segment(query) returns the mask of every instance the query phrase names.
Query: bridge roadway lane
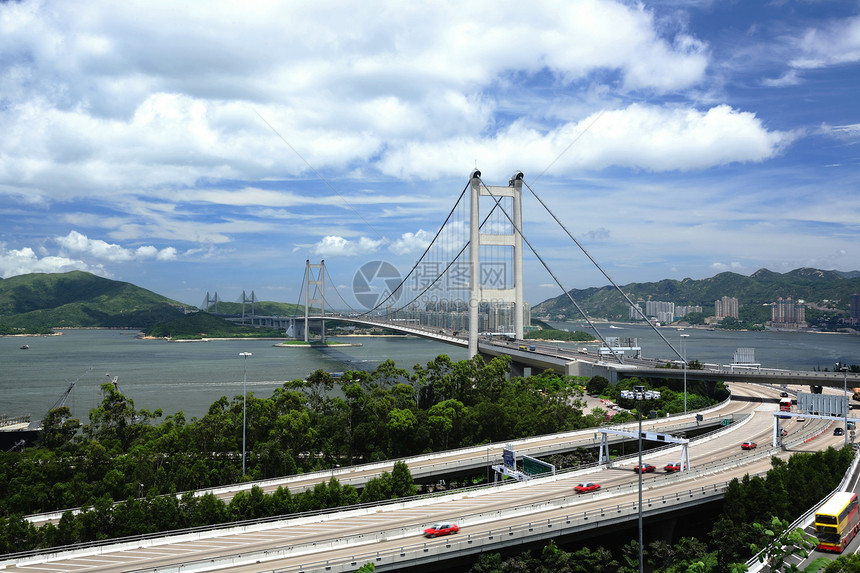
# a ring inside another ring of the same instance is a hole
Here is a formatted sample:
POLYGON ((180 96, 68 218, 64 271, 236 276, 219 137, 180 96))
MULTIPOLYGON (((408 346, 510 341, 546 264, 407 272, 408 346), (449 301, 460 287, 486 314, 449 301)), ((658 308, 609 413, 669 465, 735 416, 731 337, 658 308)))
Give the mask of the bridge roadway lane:
MULTIPOLYGON (((373 508, 262 524, 239 531, 227 529, 218 530, 192 540, 187 536, 159 540, 150 546, 134 542, 130 547, 105 550, 98 554, 71 556, 55 555, 40 563, 19 562, 16 569, 24 571, 120 572, 154 567, 289 546, 302 555, 244 566, 232 565, 230 571, 265 571, 330 558, 425 543, 419 532, 433 521, 441 519, 459 520, 465 529, 459 536, 480 535, 494 529, 626 503, 636 498, 637 475, 631 470, 635 460, 628 460, 610 469, 596 468, 533 481, 526 484, 512 484, 484 490, 373 508), (317 555, 297 547, 309 543, 324 544, 327 540, 340 539, 352 535, 365 535, 364 543, 341 548, 325 549, 317 555), (604 486, 600 493, 575 496, 571 490, 578 481, 594 481, 604 486), (520 507, 516 515, 497 522, 488 517, 469 517, 507 507, 520 507), (565 497, 566 507, 536 512, 523 506, 565 497), (388 530, 384 540, 377 541, 372 532, 388 530)), ((730 406, 742 405, 754 414, 743 422, 731 426, 717 437, 697 441, 690 445, 692 472, 667 475, 661 471, 644 475, 645 498, 665 495, 768 470, 772 453, 786 458, 791 453, 767 448, 772 430, 774 403, 734 402, 730 406), (741 451, 740 442, 751 439, 761 444, 756 451, 741 451), (724 468, 718 460, 737 459, 736 467, 724 468)), ((829 421, 788 422, 789 439, 805 434, 816 436, 795 449, 817 450, 832 445, 841 446, 843 438, 831 436, 829 421)), ((677 461, 681 449, 677 446, 643 456, 644 460, 660 468, 670 461, 677 461)), ((746 386, 743 393, 765 397, 774 396, 776 391, 746 386)))
MULTIPOLYGON (((216 497, 228 501, 240 491, 248 491, 255 485, 260 487, 264 492, 271 493, 281 486, 289 488, 292 493, 304 491, 334 477, 343 485, 362 487, 370 479, 393 470, 394 460, 380 462, 244 483, 196 491, 198 495, 213 493, 216 497)), ((402 460, 407 464, 414 479, 418 480, 453 471, 482 470, 492 464, 501 463, 504 444, 496 443, 406 458, 402 460)), ((542 456, 572 450, 578 447, 593 448, 600 444, 594 428, 511 441, 518 455, 542 456)), ((694 423, 695 413, 651 420, 643 420, 643 430, 673 433, 683 426, 688 428, 694 423)), ((749 407, 749 403, 732 401, 708 410, 705 414, 706 419, 721 418, 746 411, 749 407)), ((63 511, 30 515, 27 519, 38 526, 48 522, 57 523, 62 516, 63 511)), ((626 423, 615 427, 629 431, 637 431, 637 423, 626 423)))

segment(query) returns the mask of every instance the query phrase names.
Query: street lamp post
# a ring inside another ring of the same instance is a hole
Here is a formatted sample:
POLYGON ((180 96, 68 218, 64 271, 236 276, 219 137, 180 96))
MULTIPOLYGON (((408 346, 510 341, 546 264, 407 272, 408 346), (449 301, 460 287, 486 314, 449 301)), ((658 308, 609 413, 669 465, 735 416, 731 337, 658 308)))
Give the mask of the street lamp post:
POLYGON ((247 357, 252 356, 252 353, 248 352, 240 352, 239 356, 243 357, 243 425, 242 448, 242 475, 245 476, 246 466, 246 371, 247 357))
POLYGON ((845 405, 844 414, 844 444, 847 445, 848 441, 848 421, 847 423, 848 411, 850 404, 847 394, 847 377, 848 365, 844 363, 835 362, 836 370, 843 372, 843 385, 845 405))
POLYGON ((639 573, 643 573, 643 524, 642 501, 642 431, 642 404, 643 400, 660 399, 660 393, 655 391, 647 393, 644 386, 633 386, 633 395, 638 402, 638 416, 639 420, 638 445, 638 503, 638 531, 639 573))
POLYGON ((683 380, 684 402, 684 413, 687 414, 687 371, 686 348, 686 340, 689 336, 689 334, 680 334, 682 350, 683 360, 683 380))

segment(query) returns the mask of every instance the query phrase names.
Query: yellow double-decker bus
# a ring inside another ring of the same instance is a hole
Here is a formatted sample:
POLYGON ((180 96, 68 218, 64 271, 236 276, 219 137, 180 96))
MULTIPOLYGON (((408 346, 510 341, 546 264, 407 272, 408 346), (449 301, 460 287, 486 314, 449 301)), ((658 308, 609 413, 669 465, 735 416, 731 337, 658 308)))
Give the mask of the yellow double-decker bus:
POLYGON ((856 494, 852 492, 837 492, 815 512, 815 527, 819 550, 830 551, 841 553, 848 544, 854 537, 860 528, 860 505, 856 494))

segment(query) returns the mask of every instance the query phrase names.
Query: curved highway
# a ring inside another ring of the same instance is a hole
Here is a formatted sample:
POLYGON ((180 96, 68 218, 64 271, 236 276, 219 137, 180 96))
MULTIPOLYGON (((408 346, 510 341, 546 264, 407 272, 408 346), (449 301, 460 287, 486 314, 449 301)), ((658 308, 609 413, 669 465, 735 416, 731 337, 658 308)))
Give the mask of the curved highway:
MULTIPOLYGON (((126 572, 130 571, 173 570, 185 562, 184 571, 192 570, 195 562, 210 571, 221 570, 257 572, 311 570, 308 565, 338 558, 352 559, 357 555, 399 550, 408 545, 445 545, 446 538, 426 542, 419 533, 435 520, 455 520, 464 528, 457 537, 485 536, 521 525, 588 512, 597 513, 637 501, 637 475, 631 470, 636 461, 628 460, 609 468, 595 468, 519 483, 377 507, 166 537, 153 541, 118 544, 72 554, 56 553, 16 561, 17 571, 126 572), (578 496, 572 492, 574 485, 583 480, 602 484, 600 492, 578 496)), ((642 460, 658 467, 656 473, 643 475, 644 497, 658 499, 727 481, 748 474, 765 473, 770 467, 770 455, 786 457, 795 451, 809 451, 842 445, 844 438, 831 436, 831 422, 810 419, 785 423, 790 451, 770 447, 776 403, 738 400, 726 403, 719 413, 752 414, 714 436, 689 443, 691 471, 667 474, 661 469, 666 463, 679 461, 680 445, 644 455, 642 460), (748 452, 739 447, 745 440, 757 441, 759 447, 748 452)), ((753 398, 776 398, 779 391, 746 385, 733 385, 735 393, 753 398)))

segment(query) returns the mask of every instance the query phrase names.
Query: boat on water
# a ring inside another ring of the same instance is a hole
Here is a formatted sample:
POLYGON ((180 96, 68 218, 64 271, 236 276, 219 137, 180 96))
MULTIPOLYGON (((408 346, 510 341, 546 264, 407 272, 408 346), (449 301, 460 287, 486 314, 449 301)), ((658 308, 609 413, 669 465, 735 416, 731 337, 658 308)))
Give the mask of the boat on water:
POLYGON ((0 451, 9 451, 13 449, 21 449, 35 442, 38 438, 42 430, 41 421, 31 421, 29 414, 25 416, 9 417, 4 415, 0 415, 0 451))
MULTIPOLYGON (((42 420, 32 421, 29 415, 12 417, 0 414, 0 451, 20 450, 35 443, 40 436, 43 429, 42 420)), ((70 382, 67 388, 51 409, 52 410, 65 406, 67 400, 76 384, 93 367, 89 367, 81 376, 70 382)), ((114 377, 113 383, 116 388, 118 377, 114 377)))
POLYGON ((25 344, 20 347, 21 350, 26 350, 30 349, 30 346, 27 344, 25 344))

